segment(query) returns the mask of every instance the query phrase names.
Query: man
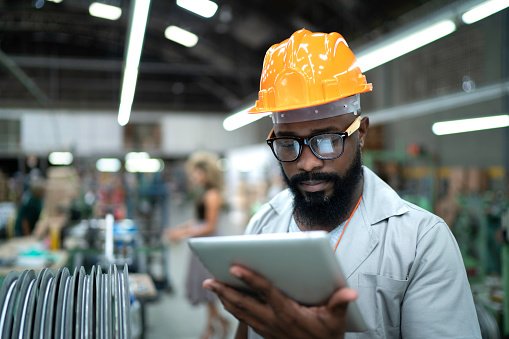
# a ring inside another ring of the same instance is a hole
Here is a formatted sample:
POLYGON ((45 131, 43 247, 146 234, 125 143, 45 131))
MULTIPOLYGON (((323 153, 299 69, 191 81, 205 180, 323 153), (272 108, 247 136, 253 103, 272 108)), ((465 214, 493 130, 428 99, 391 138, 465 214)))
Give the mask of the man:
POLYGON ((258 297, 247 295, 214 280, 205 281, 204 286, 216 292, 227 310, 240 320, 236 338, 481 338, 480 331, 472 296, 459 250, 450 230, 442 219, 400 198, 395 191, 361 163, 361 154, 370 120, 360 116, 360 94, 372 90, 356 64, 356 59, 339 33, 323 34, 300 30, 281 43, 273 46, 267 52, 261 77, 259 99, 251 112, 272 112, 274 125, 267 141, 280 164, 289 188, 272 199, 250 221, 246 233, 294 232, 325 229, 330 235, 331 245, 339 260, 350 287, 337 290, 323 306, 305 307, 289 299, 261 276, 245 267, 233 266, 230 271, 258 292, 258 297), (348 303, 356 300, 369 328, 365 333, 345 333, 345 313, 348 303))

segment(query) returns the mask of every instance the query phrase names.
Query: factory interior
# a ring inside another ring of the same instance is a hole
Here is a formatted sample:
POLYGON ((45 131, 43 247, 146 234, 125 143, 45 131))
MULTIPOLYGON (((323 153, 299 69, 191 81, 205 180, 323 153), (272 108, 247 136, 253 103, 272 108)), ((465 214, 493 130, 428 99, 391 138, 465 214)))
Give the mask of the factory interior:
MULTIPOLYGON (((265 141, 272 126, 271 117, 246 113, 258 97, 263 60, 267 49, 303 28, 316 32, 340 32, 356 56, 359 67, 374 90, 361 94, 362 114, 370 119, 369 131, 362 152, 362 161, 404 199, 443 218, 456 238, 471 288, 483 338, 509 338, 509 0, 400 0, 383 2, 344 0, 0 0, 0 337, 66 337, 67 330, 85 333, 81 338, 114 338, 177 339, 201 338, 207 318, 206 304, 191 304, 186 293, 188 263, 192 254, 185 241, 171 241, 167 235, 170 229, 195 217, 194 194, 185 165, 194 154, 205 152, 216 155, 222 178, 224 202, 217 226, 217 235, 242 235, 251 217, 271 198, 286 188, 279 164, 265 141), (25 304, 29 321, 14 314, 15 307, 11 291, 25 304), (65 303, 60 302, 58 286, 76 290, 65 303), (41 317, 48 316, 40 299, 55 318, 53 330, 41 317), (34 219, 33 225, 26 234, 22 217, 34 219)), ((210 338, 233 338, 238 320, 218 304, 223 323, 210 338)))

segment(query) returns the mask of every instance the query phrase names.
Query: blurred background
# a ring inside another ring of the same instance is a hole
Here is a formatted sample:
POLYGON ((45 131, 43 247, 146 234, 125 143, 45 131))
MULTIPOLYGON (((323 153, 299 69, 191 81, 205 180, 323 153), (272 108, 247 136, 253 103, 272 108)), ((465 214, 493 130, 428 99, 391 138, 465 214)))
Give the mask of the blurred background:
MULTIPOLYGON (((400 0, 383 2, 344 0, 243 0, 97 0, 0 0, 0 239, 0 276, 13 269, 90 266, 98 264, 128 264, 132 291, 138 302, 133 338, 198 338, 205 323, 205 306, 192 307, 185 298, 185 279, 189 251, 185 243, 167 243, 162 235, 166 229, 194 216, 193 196, 185 172, 185 162, 195 150, 218 153, 225 184, 224 193, 226 203, 218 230, 222 234, 240 234, 258 207, 283 188, 279 168, 264 141, 272 123, 269 117, 249 121, 245 110, 255 102, 265 50, 302 27, 314 31, 341 33, 357 56, 359 65, 375 89, 362 96, 362 111, 372 122, 362 160, 406 199, 443 217, 457 238, 474 294, 485 338, 509 336, 509 196, 509 0, 400 0), (113 215, 113 239, 107 240, 108 215, 113 215)), ((231 318, 228 336, 232 336, 235 320, 231 318)))

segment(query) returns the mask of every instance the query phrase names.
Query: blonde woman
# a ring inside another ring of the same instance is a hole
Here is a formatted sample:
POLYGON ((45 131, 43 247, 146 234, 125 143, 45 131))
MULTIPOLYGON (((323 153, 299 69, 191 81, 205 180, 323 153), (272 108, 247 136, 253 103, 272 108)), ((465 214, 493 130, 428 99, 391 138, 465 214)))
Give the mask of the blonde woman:
MULTIPOLYGON (((166 236, 172 241, 180 241, 187 238, 209 236, 216 235, 218 222, 223 204, 222 190, 223 184, 223 175, 218 165, 218 157, 210 153, 200 152, 192 155, 186 163, 186 172, 190 181, 192 190, 195 195, 195 219, 189 221, 174 228, 170 228, 166 236)), ((228 329, 228 321, 220 313, 217 307, 217 296, 202 287, 202 282, 206 279, 211 277, 210 273, 204 268, 197 257, 191 256, 186 285, 187 291, 187 297, 191 304, 195 305, 206 303, 208 312, 207 324, 201 338, 205 339, 214 337, 219 328, 222 332, 222 336, 226 337, 228 329)))

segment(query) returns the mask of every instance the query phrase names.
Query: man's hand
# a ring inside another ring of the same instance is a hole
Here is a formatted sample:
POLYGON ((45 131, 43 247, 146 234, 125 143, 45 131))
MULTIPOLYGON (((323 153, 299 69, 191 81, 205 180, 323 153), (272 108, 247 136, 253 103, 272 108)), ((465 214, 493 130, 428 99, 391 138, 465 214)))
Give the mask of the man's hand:
POLYGON ((204 280, 203 286, 217 294, 226 309, 242 322, 248 325, 265 338, 321 338, 343 338, 345 330, 345 321, 347 304, 357 298, 357 291, 347 288, 339 289, 331 296, 326 305, 311 307, 302 306, 286 296, 263 277, 241 266, 235 265, 230 268, 230 273, 243 281, 255 291, 257 296, 248 295, 217 281, 213 279, 204 280))

